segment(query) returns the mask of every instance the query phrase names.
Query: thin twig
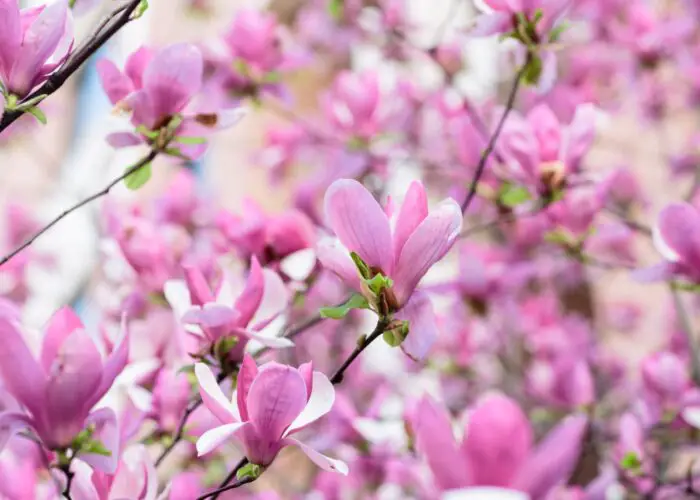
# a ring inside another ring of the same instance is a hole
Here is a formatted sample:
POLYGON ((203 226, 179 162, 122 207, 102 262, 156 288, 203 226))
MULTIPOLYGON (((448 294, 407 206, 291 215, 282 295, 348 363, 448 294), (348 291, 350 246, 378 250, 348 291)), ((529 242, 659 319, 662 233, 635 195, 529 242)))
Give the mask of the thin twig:
POLYGON ((230 490, 235 489, 244 485, 254 482, 257 478, 253 476, 249 476, 235 482, 235 483, 223 486, 213 491, 199 497, 197 500, 204 500, 208 498, 217 498, 219 494, 230 490))
MULTIPOLYGON (((226 491, 226 487, 237 477, 238 471, 249 463, 248 459, 244 456, 238 463, 225 479, 222 482, 220 488, 201 497, 197 500, 203 500, 207 498, 207 497, 211 497, 211 500, 216 500, 222 491, 226 491)), ((240 484, 234 487, 242 486, 240 484)))
MULTIPOLYGON (((50 76, 45 83, 19 103, 26 102, 41 96, 48 96, 60 89, 70 76, 77 72, 88 59, 94 54, 113 36, 132 19, 132 15, 142 0, 130 0, 130 2, 115 9, 100 25, 94 34, 88 39, 69 58, 64 65, 50 76)), ((6 111, 0 120, 0 134, 26 112, 25 110, 14 109, 6 111)))
POLYGON ((373 332, 368 337, 360 339, 356 347, 330 379, 330 382, 334 385, 342 384, 345 372, 362 352, 381 335, 383 334, 388 323, 385 319, 380 318, 373 332))
POLYGON ((691 377, 696 384, 700 384, 700 355, 697 344, 688 314, 682 301, 679 291, 674 286, 672 282, 669 286, 669 288, 673 298, 676 314, 686 338, 690 352, 691 358, 691 377))
POLYGON ((39 230, 32 235, 19 246, 0 260, 0 268, 22 251, 34 243, 34 241, 54 226, 63 219, 75 211, 96 200, 107 195, 111 190, 115 186, 129 176, 152 162, 159 153, 155 148, 145 157, 136 164, 124 171, 125 172, 113 180, 101 190, 83 199, 62 212, 39 230))
POLYGON ((497 141, 505 124, 507 118, 514 107, 518 91, 523 77, 528 66, 527 61, 518 71, 514 80, 502 115, 494 131, 489 140, 486 148, 482 154, 475 173, 467 196, 461 206, 462 212, 464 214, 473 200, 476 194, 478 184, 485 170, 486 165, 489 158, 493 152, 497 141))

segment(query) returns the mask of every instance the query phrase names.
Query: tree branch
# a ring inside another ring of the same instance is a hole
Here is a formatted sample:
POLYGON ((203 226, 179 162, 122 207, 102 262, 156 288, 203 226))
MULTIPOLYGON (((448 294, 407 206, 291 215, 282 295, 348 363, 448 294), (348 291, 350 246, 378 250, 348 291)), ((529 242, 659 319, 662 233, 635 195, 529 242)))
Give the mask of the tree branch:
POLYGON ((22 251, 34 243, 34 241, 70 214, 88 204, 108 194, 113 187, 130 175, 138 171, 153 161, 160 151, 154 149, 145 157, 136 164, 125 170, 125 172, 112 181, 100 191, 89 196, 78 202, 62 212, 30 237, 19 246, 0 260, 0 268, 22 251))
POLYGON ((508 116, 513 109, 522 78, 529 64, 525 63, 519 70, 514 80, 502 115, 494 131, 489 140, 486 148, 482 154, 478 164, 467 196, 461 206, 462 212, 464 215, 476 194, 478 184, 485 170, 486 165, 489 158, 494 151, 495 146, 508 116))
POLYGON ((244 457, 244 458, 240 460, 236 466, 223 481, 221 486, 217 489, 198 497, 198 500, 205 500, 209 498, 216 500, 221 492, 237 488, 245 484, 247 484, 255 480, 255 478, 249 477, 230 485, 229 484, 232 480, 236 478, 237 472, 249 463, 248 459, 244 457))
MULTIPOLYGON (((95 53, 114 35, 131 20, 131 16, 140 4, 142 0, 132 0, 114 10, 98 27, 94 34, 83 43, 68 59, 63 65, 48 78, 44 84, 24 99, 18 105, 41 96, 47 96, 54 93, 95 53)), ((6 111, 0 120, 0 134, 27 111, 14 109, 6 111)))

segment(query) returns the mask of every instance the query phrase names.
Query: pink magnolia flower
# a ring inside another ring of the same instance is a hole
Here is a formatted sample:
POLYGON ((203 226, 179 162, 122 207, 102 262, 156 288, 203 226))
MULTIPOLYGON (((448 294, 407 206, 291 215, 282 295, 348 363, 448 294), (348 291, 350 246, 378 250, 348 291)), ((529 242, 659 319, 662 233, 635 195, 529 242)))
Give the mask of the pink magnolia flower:
POLYGON ((591 147, 594 137, 594 125, 595 111, 591 105, 579 105, 570 125, 563 125, 547 105, 538 105, 529 112, 526 117, 515 114, 511 114, 503 129, 497 148, 505 161, 510 174, 514 179, 534 186, 539 194, 549 192, 562 186, 570 175, 578 172, 583 157, 591 147))
POLYGON ((279 27, 273 14, 263 12, 253 9, 243 9, 238 11, 229 29, 223 37, 231 56, 245 65, 245 71, 256 79, 262 78, 269 73, 278 69, 284 60, 279 32, 279 27))
POLYGON ((115 499, 152 500, 160 499, 164 500, 169 496, 167 487, 162 495, 158 496, 158 480, 155 468, 146 448, 140 445, 134 445, 124 451, 116 471, 112 474, 106 474, 100 471, 93 471, 78 462, 75 466, 75 478, 71 487, 71 497, 75 500, 110 500, 115 499))
MULTIPOLYGON (((421 183, 413 182, 398 213, 393 231, 389 219, 379 204, 364 186, 353 180, 343 179, 334 182, 326 192, 324 207, 329 224, 336 234, 345 249, 328 240, 321 242, 318 252, 318 257, 325 267, 339 275, 348 285, 364 294, 369 292, 348 252, 356 252, 374 275, 381 273, 393 281, 393 286, 385 292, 390 311, 398 319, 409 322, 409 335, 401 345, 404 352, 416 359, 424 358, 437 336, 437 328, 431 302, 425 293, 415 290, 420 281, 430 268, 450 250, 462 227, 462 214, 459 206, 453 199, 445 199, 429 214, 426 193, 421 183)), ((375 297, 367 297, 371 302, 375 297)))
POLYGON ((211 451, 232 437, 240 443, 248 460, 252 463, 265 467, 271 464, 281 449, 287 446, 297 446, 315 463, 324 470, 347 474, 348 469, 345 463, 325 456, 291 436, 329 412, 333 405, 335 394, 333 386, 325 375, 312 369, 312 363, 301 365, 298 369, 273 362, 257 367, 251 356, 245 356, 237 380, 237 388, 230 401, 225 397, 212 372, 206 365, 199 363, 195 365, 195 373, 200 386, 200 393, 205 405, 222 424, 203 434, 197 442, 197 449, 200 456, 211 451))
POLYGON ((177 428, 184 412, 189 403, 191 389, 189 381, 187 377, 184 373, 179 373, 171 369, 161 369, 157 376, 153 391, 151 414, 158 422, 160 428, 168 432, 174 432, 177 428))
POLYGON ((18 0, 0 0, 0 80, 5 94, 13 95, 20 99, 26 97, 34 89, 40 85, 58 68, 64 63, 70 52, 73 42, 72 19, 66 0, 57 0, 50 4, 19 10, 18 0))
POLYGON ((373 137, 381 130, 384 119, 381 112, 381 92, 379 79, 377 73, 369 71, 360 74, 347 71, 343 71, 337 76, 329 93, 324 98, 322 104, 328 118, 335 128, 347 134, 367 140, 373 137))
POLYGON ((648 280, 670 279, 676 277, 684 278, 694 283, 700 283, 700 212, 692 205, 685 203, 674 203, 662 209, 657 223, 653 229, 653 241, 657 250, 666 260, 652 268, 646 269, 637 274, 642 278, 648 280))
POLYGON ((413 417, 413 428, 418 449, 424 454, 435 479, 437 487, 444 491, 478 487, 491 487, 526 493, 534 500, 543 500, 553 489, 567 480, 578 460, 581 444, 587 425, 587 417, 580 415, 570 416, 561 422, 533 449, 533 431, 527 417, 513 400, 501 394, 488 394, 483 397, 469 413, 466 434, 461 443, 455 439, 447 412, 426 396, 419 402, 413 417))
POLYGON ((643 360, 641 370, 644 393, 651 410, 655 410, 659 417, 664 409, 672 409, 680 407, 684 394, 690 387, 690 380, 687 366, 680 357, 671 352, 666 351, 653 354, 643 360))
POLYGON ((68 448, 81 430, 93 425, 106 448, 114 452, 108 457, 96 454, 85 454, 81 458, 95 467, 113 473, 118 459, 116 453, 119 438, 116 428, 116 416, 108 407, 90 412, 97 402, 107 393, 115 379, 125 366, 128 358, 128 341, 126 327, 122 324, 122 336, 111 354, 103 361, 97 348, 72 309, 64 308, 54 314, 46 327, 39 360, 35 359, 25 342, 19 324, 8 317, 0 317, 0 330, 3 340, 0 344, 0 373, 7 389, 26 409, 26 413, 14 412, 4 412, 0 417, 4 424, 0 428, 9 429, 2 437, 7 438, 11 433, 26 429, 33 431, 48 449, 68 448))
POLYGON ((497 34, 506 34, 517 30, 519 26, 518 16, 522 14, 527 22, 534 23, 535 29, 535 39, 529 41, 535 43, 546 41, 551 31, 574 2, 570 0, 478 0, 477 5, 483 14, 478 17, 476 26, 472 33, 476 36, 487 36, 497 34), (536 13, 541 12, 541 19, 536 22, 536 13))
MULTIPOLYGON (((98 61, 97 69, 104 89, 109 99, 118 109, 130 112, 132 124, 139 129, 138 133, 124 132, 112 134, 107 138, 111 145, 118 148, 146 143, 151 144, 162 140, 157 132, 170 124, 174 117, 179 116, 183 119, 173 133, 175 144, 178 137, 204 137, 214 128, 223 128, 234 124, 242 117, 241 108, 225 110, 219 113, 200 113, 191 111, 191 103, 202 86, 203 62, 201 51, 192 44, 183 43, 169 46, 157 51, 144 47, 133 53, 127 60, 123 72, 110 60, 98 61)), ((188 144, 177 144, 180 151, 190 158, 198 158, 206 148, 206 144, 188 144)))
POLYGON ((209 286, 199 269, 191 266, 185 266, 185 280, 170 280, 165 285, 164 292, 176 315, 190 333, 202 336, 210 343, 215 343, 223 338, 236 336, 239 340, 230 356, 235 359, 240 359, 249 338, 271 347, 289 347, 293 345, 290 340, 267 335, 262 331, 287 307, 289 294, 283 282, 277 274, 261 267, 256 258, 252 258, 250 272, 243 290, 235 299, 230 281, 224 277, 215 294, 209 286))

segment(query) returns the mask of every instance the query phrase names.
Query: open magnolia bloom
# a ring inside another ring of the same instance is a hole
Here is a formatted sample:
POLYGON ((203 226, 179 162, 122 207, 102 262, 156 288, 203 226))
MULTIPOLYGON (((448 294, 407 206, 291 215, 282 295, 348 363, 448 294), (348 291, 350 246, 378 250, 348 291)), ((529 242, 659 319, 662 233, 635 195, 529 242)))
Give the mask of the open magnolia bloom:
POLYGON ((10 318, 0 316, 0 374, 7 390, 26 409, 26 413, 14 412, 0 413, 0 447, 4 445, 11 435, 22 430, 33 432, 48 449, 58 450, 75 447, 79 457, 94 467, 113 474, 118 462, 118 435, 116 418, 112 409, 106 408, 91 411, 108 391, 128 361, 128 341, 124 324, 122 334, 110 355, 104 360, 80 320, 70 308, 63 308, 53 315, 46 328, 39 360, 35 359, 25 342, 17 322, 10 318), (81 446, 86 450, 100 448, 97 453, 81 453, 81 446), (87 437, 83 431, 89 429, 87 437))
POLYGON ((196 443, 199 455, 206 454, 231 438, 240 443, 246 456, 251 463, 264 467, 271 464, 281 449, 287 446, 297 446, 315 463, 324 470, 347 474, 348 468, 344 462, 327 457, 291 436, 329 412, 333 406, 335 395, 333 386, 324 374, 313 370, 310 362, 297 368, 270 362, 258 368, 253 359, 246 354, 237 379, 237 388, 230 401, 225 396, 208 366, 200 363, 195 365, 195 372, 204 404, 222 425, 205 432, 196 443))
POLYGON ((294 344, 288 339, 267 335, 263 331, 288 307, 289 293, 281 279, 275 272, 261 267, 257 259, 253 256, 249 275, 244 288, 238 297, 234 297, 230 280, 225 276, 216 292, 211 290, 200 270, 194 267, 185 267, 186 280, 171 280, 166 283, 164 289, 165 297, 171 305, 177 317, 184 325, 188 332, 202 336, 210 343, 215 343, 221 339, 234 337, 238 339, 231 354, 232 358, 241 359, 243 351, 249 339, 253 339, 266 346, 276 348, 290 347, 294 344))
POLYGON ((465 437, 460 443, 455 439, 448 413, 426 396, 418 403, 413 419, 413 428, 416 438, 417 447, 426 458, 438 488, 451 494, 443 498, 450 500, 518 500, 525 499, 542 500, 558 486, 566 483, 575 466, 580 455, 581 443, 587 427, 587 418, 583 415, 573 415, 562 420, 537 446, 533 448, 533 431, 530 423, 520 407, 512 399, 494 392, 483 397, 470 412, 465 437))
POLYGON ((326 192, 324 207, 329 224, 345 249, 331 240, 321 241, 317 256, 325 267, 339 275, 349 286, 363 294, 376 311, 380 304, 389 308, 381 314, 390 314, 396 319, 408 322, 408 335, 400 346, 413 359, 421 359, 426 355, 438 335, 431 302, 425 293, 415 290, 419 282, 432 266, 444 257, 460 233, 462 225, 462 214, 459 205, 452 199, 445 200, 429 213, 425 189, 419 181, 411 185, 399 210, 392 230, 389 217, 367 189, 355 180, 343 179, 333 183, 326 192), (379 275, 389 278, 393 284, 382 291, 383 297, 377 297, 366 283, 379 275), (366 268, 364 277, 349 253, 354 253, 366 268))

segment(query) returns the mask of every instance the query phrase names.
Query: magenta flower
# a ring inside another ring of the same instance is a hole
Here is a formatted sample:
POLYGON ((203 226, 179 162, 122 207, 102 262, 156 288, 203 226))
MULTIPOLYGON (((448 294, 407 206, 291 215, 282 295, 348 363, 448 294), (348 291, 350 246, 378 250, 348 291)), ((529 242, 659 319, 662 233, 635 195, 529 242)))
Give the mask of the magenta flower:
POLYGON ((333 406, 335 395, 333 386, 324 374, 313 370, 311 362, 301 365, 298 369, 273 362, 268 363, 258 368, 251 356, 245 356, 237 380, 237 388, 230 401, 225 397, 212 372, 206 365, 199 363, 195 365, 195 373, 200 386, 200 393, 206 407, 223 424, 204 433, 197 442, 197 449, 200 456, 211 451, 230 438, 234 438, 241 444, 246 456, 251 463, 265 467, 271 464, 279 452, 286 446, 297 446, 316 464, 324 470, 348 474, 346 463, 325 456, 291 436, 329 412, 333 406))
POLYGON ((75 500, 95 500, 118 499, 149 500, 167 499, 168 487, 162 496, 158 496, 158 480, 155 468, 146 448, 141 445, 134 445, 124 451, 116 471, 112 474, 108 474, 98 471, 93 471, 79 463, 74 464, 75 476, 71 490, 71 497, 75 500))
POLYGON ((174 280, 166 282, 164 290, 164 294, 188 332, 201 336, 209 343, 215 343, 224 338, 236 336, 239 340, 231 354, 233 358, 241 359, 243 351, 249 339, 253 339, 267 346, 274 347, 288 347, 293 345, 290 340, 267 335, 262 331, 283 312, 288 303, 289 294, 283 282, 277 274, 261 267, 256 258, 251 260, 251 269, 243 291, 235 299, 229 280, 224 278, 215 294, 211 289, 199 269, 189 266, 185 268, 186 281, 174 280))
POLYGON ((252 78, 257 81, 269 73, 277 70, 284 60, 278 26, 274 15, 253 9, 241 9, 236 15, 229 29, 223 37, 230 54, 233 58, 245 66, 244 70, 252 78))
MULTIPOLYGON (((513 400, 501 394, 488 394, 479 401, 469 414, 465 438, 460 443, 455 439, 447 412, 428 397, 422 398, 415 411, 413 425, 418 449, 425 455, 438 487, 444 491, 463 489, 468 493, 474 488, 488 487, 501 488, 512 492, 512 498, 529 498, 523 495, 517 496, 515 492, 527 493, 533 500, 543 499, 557 486, 565 483, 575 466, 579 457, 582 439, 587 428, 587 418, 581 415, 570 416, 557 425, 537 447, 533 449, 533 431, 527 417, 513 400)), ((487 497, 468 497, 464 498, 491 498, 487 497)))
POLYGON ((90 412, 94 406, 107 392, 117 376, 126 365, 128 356, 128 342, 126 328, 122 325, 122 335, 111 354, 103 361, 97 348, 79 319, 71 309, 63 308, 52 317, 46 328, 39 360, 35 359, 26 344, 18 324, 10 318, 0 316, 0 330, 3 340, 0 344, 0 374, 7 390, 26 409, 26 413, 8 412, 0 414, 1 428, 9 429, 9 433, 2 433, 2 445, 10 434, 25 429, 33 431, 48 449, 59 449, 69 447, 80 432, 87 427, 94 427, 96 435, 113 455, 85 454, 81 458, 95 467, 108 472, 113 472, 118 459, 116 452, 119 440, 114 413, 108 407, 90 412))
POLYGON ((700 212, 692 205, 685 203, 674 203, 664 208, 659 215, 658 223, 653 229, 653 241, 656 248, 666 261, 655 266, 637 273, 641 278, 649 280, 661 280, 675 278, 684 278, 694 283, 700 283, 700 212))
MULTIPOLYGON (((200 50, 192 44, 183 43, 169 46, 157 51, 144 47, 135 52, 128 58, 123 72, 110 60, 99 60, 97 68, 103 87, 110 101, 119 109, 131 113, 131 120, 138 133, 117 133, 109 135, 108 140, 112 146, 119 148, 145 143, 152 144, 162 140, 157 132, 172 124, 173 117, 181 117, 182 121, 173 133, 175 143, 180 138, 197 138, 207 135, 211 129, 230 126, 243 116, 240 108, 214 113, 201 113, 191 110, 191 103, 202 86, 203 60, 200 50)), ((183 139, 178 145, 180 152, 191 158, 198 158, 204 151, 207 145, 183 139)))
POLYGON ((379 133, 385 120, 381 112, 381 91, 377 72, 367 71, 361 74, 345 71, 338 75, 328 95, 324 96, 323 103, 325 113, 332 124, 340 131, 367 141, 379 133))
POLYGON ((529 41, 535 43, 547 37, 557 23, 572 4, 572 0, 478 0, 477 5, 483 13, 477 20, 477 24, 473 33, 478 36, 485 36, 510 33, 518 30, 518 15, 524 16, 526 21, 534 23, 536 39, 529 41), (541 12, 541 19, 536 22, 537 12, 541 12))
POLYGON ((401 345, 404 352, 416 359, 421 359, 426 355, 437 336, 434 312, 429 297, 416 289, 420 281, 430 268, 448 252, 461 231, 462 215, 459 205, 453 199, 445 199, 429 214, 426 192, 420 182, 413 182, 398 213, 393 231, 389 219, 379 204, 364 186, 355 180, 343 179, 334 182, 326 192, 324 207, 329 224, 346 249, 328 241, 322 242, 318 251, 318 256, 324 266, 339 275, 349 286, 365 295, 370 303, 377 300, 367 288, 348 252, 354 252, 362 259, 374 276, 380 274, 391 279, 394 283, 385 293, 386 302, 395 318, 409 323, 409 334, 401 345))
POLYGON ((5 96, 12 95, 19 99, 26 97, 34 89, 46 81, 50 74, 62 65, 68 57, 73 43, 72 18, 65 0, 57 0, 50 4, 19 10, 18 0, 0 0, 0 78, 5 96))

